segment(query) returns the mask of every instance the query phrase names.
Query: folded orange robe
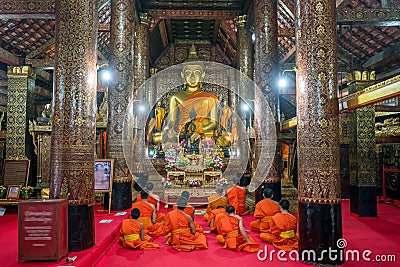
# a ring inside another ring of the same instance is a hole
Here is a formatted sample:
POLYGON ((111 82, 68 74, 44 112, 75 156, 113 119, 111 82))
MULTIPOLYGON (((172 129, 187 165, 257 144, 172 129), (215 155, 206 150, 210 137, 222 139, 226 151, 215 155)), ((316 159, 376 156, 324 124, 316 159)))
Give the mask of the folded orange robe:
POLYGON ((187 214, 179 210, 173 210, 166 215, 164 222, 164 226, 166 237, 166 244, 173 246, 174 249, 181 251, 192 251, 196 249, 208 249, 205 236, 201 233, 197 232, 193 235, 190 231, 189 219, 187 214))
POLYGON ((244 251, 254 253, 259 251, 259 244, 256 243, 251 236, 248 236, 251 242, 252 243, 247 243, 246 239, 245 239, 240 232, 239 224, 239 220, 237 217, 226 215, 222 215, 224 216, 219 216, 221 225, 219 228, 219 235, 216 236, 218 242, 224 245, 224 248, 232 250, 240 251, 244 251))
POLYGON ((241 215, 245 213, 246 211, 246 207, 245 203, 246 199, 246 192, 244 188, 238 186, 234 186, 233 188, 227 190, 227 192, 226 196, 228 199, 229 205, 233 206, 235 208, 236 214, 241 215))
POLYGON ((270 223, 270 228, 268 232, 260 234, 260 239, 264 241, 270 243, 278 249, 288 251, 294 250, 298 249, 298 238, 296 234, 297 224, 296 216, 295 218, 292 214, 278 213, 272 217, 272 221, 270 223))
POLYGON ((269 230, 269 223, 271 220, 273 215, 280 213, 280 207, 278 203, 272 200, 268 199, 264 199, 257 203, 255 207, 254 216, 256 220, 251 222, 250 225, 253 231, 261 232, 265 232, 269 230))
POLYGON ((211 211, 217 209, 218 206, 223 206, 225 209, 227 205, 227 200, 225 197, 215 196, 211 196, 209 197, 208 198, 208 205, 206 211, 207 214, 204 215, 205 220, 209 222, 210 222, 209 216, 211 211))
POLYGON ((151 218, 152 218, 153 210, 154 210, 152 206, 148 203, 144 201, 139 201, 132 204, 132 209, 137 207, 140 211, 140 218, 138 218, 138 221, 144 223, 145 233, 153 236, 163 235, 164 231, 163 230, 163 224, 161 223, 157 223, 153 224, 151 218))
MULTIPOLYGON (((204 230, 202 226, 198 223, 194 221, 194 219, 195 209, 190 205, 187 205, 183 211, 187 214, 192 217, 195 227, 197 232, 202 233, 203 233, 204 230)), ((174 205, 173 208, 175 210, 177 210, 177 205, 174 205)))
POLYGON ((152 242, 152 237, 145 235, 145 240, 141 240, 140 234, 141 230, 141 224, 135 220, 131 219, 125 219, 122 223, 120 231, 119 243, 125 248, 132 249, 137 249, 150 250, 159 248, 158 244, 152 242))
POLYGON ((224 208, 218 208, 220 209, 215 209, 210 211, 210 213, 208 217, 208 225, 210 226, 210 230, 212 231, 216 231, 216 216, 219 214, 226 214, 226 209, 224 208), (214 221, 212 225, 211 224, 211 223, 214 218, 214 221))

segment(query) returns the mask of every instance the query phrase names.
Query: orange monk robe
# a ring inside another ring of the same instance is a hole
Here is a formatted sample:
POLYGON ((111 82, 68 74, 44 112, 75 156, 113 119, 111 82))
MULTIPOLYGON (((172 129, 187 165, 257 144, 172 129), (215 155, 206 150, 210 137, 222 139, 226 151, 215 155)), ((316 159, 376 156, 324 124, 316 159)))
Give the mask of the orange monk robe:
POLYGON ((196 126, 196 133, 203 134, 204 132, 203 128, 204 120, 209 120, 211 110, 217 105, 218 99, 214 94, 206 92, 200 90, 196 90, 186 97, 183 101, 179 106, 179 133, 183 130, 186 123, 192 120, 190 116, 194 115, 195 119, 193 121, 196 126), (191 114, 194 112, 195 114, 191 114))
POLYGON ((148 234, 154 236, 163 235, 164 231, 163 230, 163 226, 161 223, 157 223, 157 221, 154 225, 152 222, 153 211, 156 209, 152 205, 144 201, 139 201, 132 204, 132 209, 137 207, 140 211, 140 218, 138 218, 138 221, 144 224, 145 232, 145 234, 148 234))
POLYGON ((264 241, 270 243, 278 249, 288 251, 294 250, 298 249, 298 238, 296 234, 297 224, 296 217, 290 214, 282 213, 278 213, 272 217, 272 221, 270 223, 270 228, 268 232, 260 234, 260 239, 264 241))
POLYGON ((241 215, 245 213, 246 211, 246 207, 245 203, 246 199, 246 193, 245 188, 236 185, 232 188, 227 190, 227 192, 226 196, 228 199, 229 205, 233 206, 235 208, 236 214, 241 215))
POLYGON ((221 225, 219 228, 219 232, 216 238, 218 242, 224 245, 224 248, 232 250, 250 252, 254 253, 259 251, 259 244, 256 243, 251 236, 248 236, 250 243, 248 243, 240 231, 239 220, 236 216, 224 215, 223 216, 219 216, 221 225))
MULTIPOLYGON (((202 226, 196 222, 194 222, 194 218, 195 210, 191 205, 187 205, 183 211, 191 217, 192 217, 193 221, 194 224, 197 232, 202 233, 203 233, 204 230, 202 226)), ((173 208, 175 210, 177 210, 177 205, 174 205, 173 208)))
POLYGON ((150 194, 147 200, 148 202, 152 204, 156 207, 156 222, 160 222, 159 223, 163 222, 164 218, 165 218, 165 214, 161 212, 157 209, 158 206, 159 208, 159 200, 158 196, 156 196, 152 194, 150 194))
POLYGON ((119 243, 125 248, 132 249, 137 249, 150 250, 159 248, 158 244, 152 242, 152 237, 148 236, 149 235, 144 235, 144 240, 141 239, 142 225, 138 221, 131 219, 125 219, 122 223, 120 231, 119 239, 119 243))
POLYGON ((218 208, 220 209, 215 209, 211 211, 208 217, 208 225, 210 226, 210 230, 213 231, 217 231, 217 227, 216 225, 221 222, 220 221, 216 222, 216 217, 220 215, 226 214, 226 209, 224 208, 218 208))
POLYGON ((183 212, 179 210, 173 210, 166 215, 164 222, 164 226, 166 237, 166 244, 173 246, 174 249, 181 251, 192 251, 196 249, 206 249, 208 248, 204 234, 197 232, 194 234, 191 233, 190 228, 190 216, 183 212))
POLYGON ((268 231, 269 229, 269 223, 271 220, 273 215, 274 215, 280 212, 280 207, 278 203, 272 200, 268 199, 264 199, 262 200, 256 204, 254 213, 255 221, 252 221, 250 225, 253 231, 262 232, 268 231))
POLYGON ((212 196, 208 197, 208 203, 209 203, 206 210, 206 214, 204 216, 205 220, 209 222, 210 222, 209 216, 210 216, 211 211, 217 209, 217 207, 221 206, 225 208, 226 208, 227 204, 227 200, 225 197, 215 196, 212 196))

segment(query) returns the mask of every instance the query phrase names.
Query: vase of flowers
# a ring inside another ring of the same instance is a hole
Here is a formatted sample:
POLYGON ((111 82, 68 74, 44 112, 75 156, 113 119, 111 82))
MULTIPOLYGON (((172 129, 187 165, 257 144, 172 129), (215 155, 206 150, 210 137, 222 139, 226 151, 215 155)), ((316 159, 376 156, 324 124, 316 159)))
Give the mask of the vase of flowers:
POLYGON ((208 172, 209 171, 218 170, 222 170, 224 168, 223 161, 220 156, 216 155, 210 160, 210 161, 207 167, 208 172))
POLYGON ((201 187, 202 183, 203 182, 199 179, 195 178, 194 179, 190 179, 188 182, 189 187, 201 187))
POLYGON ((217 185, 222 186, 227 186, 228 184, 228 180, 225 178, 220 177, 217 181, 217 185))
POLYGON ((171 179, 167 178, 163 178, 161 182, 162 186, 165 188, 171 188, 173 183, 172 183, 171 179))
POLYGON ((0 185, 0 199, 4 199, 6 198, 7 188, 2 185, 0 185))
POLYGON ((28 198, 32 195, 33 191, 33 187, 29 186, 26 186, 25 188, 25 186, 21 188, 21 196, 25 199, 30 199, 28 198))

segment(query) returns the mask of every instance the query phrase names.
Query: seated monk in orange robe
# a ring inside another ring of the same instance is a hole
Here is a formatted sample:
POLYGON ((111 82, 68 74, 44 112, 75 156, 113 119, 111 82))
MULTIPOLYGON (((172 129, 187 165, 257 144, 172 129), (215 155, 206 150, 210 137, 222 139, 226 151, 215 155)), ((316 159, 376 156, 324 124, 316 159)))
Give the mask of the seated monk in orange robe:
POLYGON ((217 209, 217 207, 221 206, 225 208, 228 204, 228 201, 226 197, 224 197, 224 190, 223 186, 218 186, 217 185, 216 190, 217 195, 212 196, 208 197, 208 205, 206 210, 206 214, 204 216, 205 220, 209 222, 210 224, 211 219, 209 218, 211 211, 217 209))
POLYGON ((136 221, 140 216, 140 212, 138 208, 131 209, 131 219, 127 219, 123 220, 120 231, 120 236, 118 241, 124 248, 133 249, 137 249, 150 250, 159 248, 158 244, 152 242, 152 237, 144 234, 144 227, 143 223, 136 221))
POLYGON ((180 197, 177 203, 178 208, 175 210, 173 210, 166 215, 164 222, 164 226, 166 237, 167 245, 171 245, 175 249, 181 251, 192 251, 196 249, 208 249, 205 236, 201 233, 197 232, 196 231, 192 218, 183 211, 187 205, 187 199, 180 197))
POLYGON ((145 234, 148 234, 154 236, 163 235, 163 227, 162 223, 157 223, 156 220, 156 210, 155 206, 147 201, 149 195, 147 191, 146 190, 142 190, 140 194, 142 200, 134 203, 132 204, 132 208, 138 208, 140 211, 140 216, 138 219, 138 221, 144 224, 145 232, 145 234))
POLYGON ((227 192, 226 196, 228 199, 229 205, 233 206, 235 208, 236 212, 238 215, 242 215, 246 213, 246 203, 245 205, 246 197, 246 191, 245 187, 237 185, 235 185, 235 186, 227 190, 227 192))
POLYGON ((252 221, 250 225, 253 231, 262 232, 268 231, 269 229, 269 223, 271 220, 273 215, 280 212, 280 207, 278 203, 272 200, 273 194, 273 190, 269 188, 264 188, 263 193, 264 199, 257 203, 255 207, 254 216, 256 220, 252 221))
POLYGON ((250 252, 254 253, 259 251, 259 246, 252 238, 247 235, 245 230, 243 226, 242 218, 235 214, 235 210, 233 206, 228 206, 226 209, 226 214, 219 217, 220 225, 218 228, 219 233, 216 238, 218 242, 224 245, 224 248, 232 250, 250 252))
POLYGON ((204 231, 204 233, 208 233, 212 232, 212 231, 217 233, 217 226, 219 222, 219 221, 216 220, 218 216, 226 214, 226 207, 220 206, 217 207, 217 208, 211 211, 208 217, 208 224, 210 228, 210 230, 208 231, 204 231))
MULTIPOLYGON (((202 233, 203 233, 204 230, 202 226, 196 222, 194 220, 195 208, 188 204, 184 209, 184 212, 190 216, 191 216, 192 219, 195 226, 197 232, 202 233)), ((190 194, 188 191, 184 191, 181 193, 181 197, 186 198, 184 199, 189 200, 190 194)), ((174 205, 173 208, 174 209, 176 210, 177 209, 177 205, 174 205)))
POLYGON ((147 201, 152 204, 156 207, 156 222, 163 222, 164 218, 165 218, 165 214, 159 211, 160 207, 160 199, 158 195, 152 193, 153 189, 154 189, 154 185, 152 182, 148 182, 146 185, 146 189, 148 190, 149 194, 148 200, 147 201))
POLYGON ((260 234, 260 238, 264 241, 270 243, 275 247, 280 250, 290 251, 298 249, 298 236, 296 235, 297 223, 296 217, 288 212, 289 206, 289 201, 283 198, 279 203, 281 207, 281 213, 278 213, 273 216, 270 225, 269 231, 260 234))

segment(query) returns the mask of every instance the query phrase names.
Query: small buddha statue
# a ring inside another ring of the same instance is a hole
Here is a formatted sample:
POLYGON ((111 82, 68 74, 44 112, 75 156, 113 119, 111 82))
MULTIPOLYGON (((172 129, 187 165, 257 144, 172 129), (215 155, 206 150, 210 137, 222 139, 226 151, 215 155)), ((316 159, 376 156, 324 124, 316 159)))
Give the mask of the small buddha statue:
POLYGON ((105 90, 103 100, 98 109, 98 111, 96 115, 96 121, 99 122, 105 122, 107 121, 108 113, 108 92, 109 91, 105 90))
POLYGON ((51 123, 52 108, 52 104, 50 102, 49 104, 45 104, 43 107, 43 110, 40 117, 37 118, 37 122, 41 124, 41 125, 45 124, 46 125, 50 125, 51 123))
POLYGON ((156 131, 161 131, 162 126, 164 118, 166 114, 166 112, 162 105, 161 101, 158 101, 157 103, 157 107, 155 109, 155 116, 156 122, 155 127, 156 131))

